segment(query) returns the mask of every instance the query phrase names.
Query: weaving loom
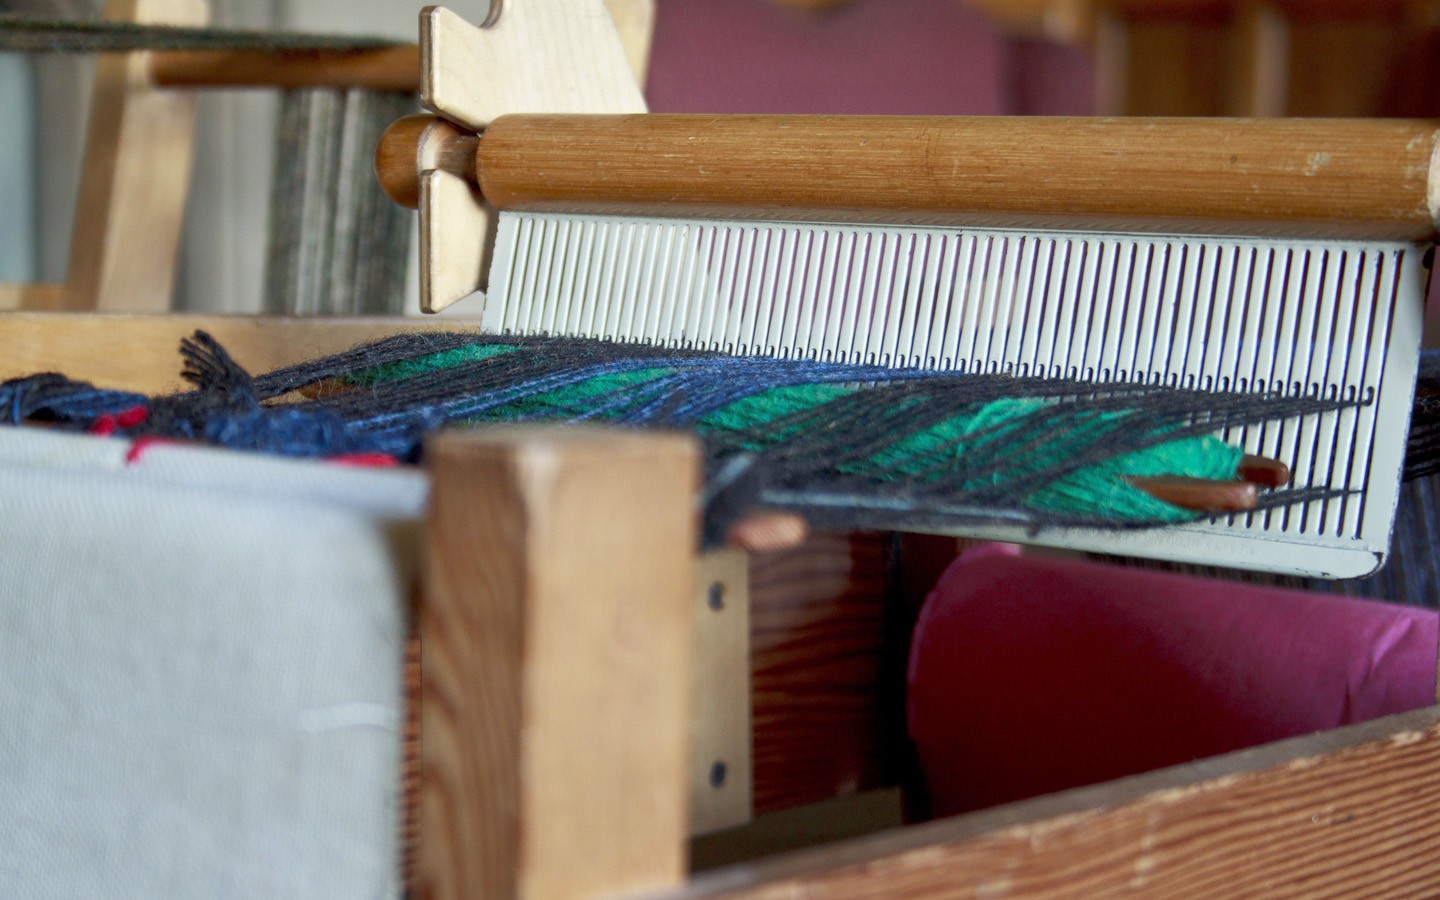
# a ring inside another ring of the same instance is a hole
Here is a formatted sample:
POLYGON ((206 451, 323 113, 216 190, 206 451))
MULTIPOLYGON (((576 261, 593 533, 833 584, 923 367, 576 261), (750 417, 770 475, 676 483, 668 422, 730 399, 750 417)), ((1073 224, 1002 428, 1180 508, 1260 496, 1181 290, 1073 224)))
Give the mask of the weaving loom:
MULTIPOLYGON (((442 435, 426 448, 431 504, 418 618, 422 646, 425 776, 417 885, 423 896, 609 896, 671 888, 680 896, 755 896, 829 890, 839 895, 952 895, 958 884, 1030 895, 1073 888, 1183 890, 1202 869, 1231 887, 1261 891, 1326 875, 1337 858, 1350 868, 1345 877, 1367 887, 1430 884, 1433 864, 1417 857, 1432 839, 1440 734, 1433 709, 1043 801, 907 830, 830 850, 716 871, 686 885, 687 832, 707 830, 693 814, 722 789, 747 791, 749 700, 743 619, 714 622, 744 606, 744 575, 709 557, 693 590, 695 447, 677 438, 579 431, 442 435), (1319 848, 1294 867, 1252 847, 1261 829, 1288 855, 1298 844, 1319 848), (742 706, 717 717, 732 727, 719 744, 706 720, 738 695, 742 706), (686 692, 695 681, 696 747, 687 749, 686 692), (1322 819, 1352 829, 1326 842, 1313 830, 1322 819), (1196 840, 1193 822, 1212 823, 1196 840)), ((1389 430, 1409 414, 1422 275, 1416 240, 1434 229, 1428 210, 1415 210, 1404 240, 1335 244, 1333 235, 1255 252, 1214 237, 1191 237, 1173 245, 1205 261, 1187 272, 1191 313, 1204 283, 1215 289, 1216 328, 1227 335, 1246 333, 1253 320, 1224 317, 1224 285, 1277 260, 1325 256, 1311 283, 1338 288, 1298 322, 1343 333, 1353 321, 1382 322, 1352 354, 1320 340, 1346 377, 1298 402, 1332 406, 1323 415, 1353 424, 1373 410, 1363 473, 1343 486, 1386 493, 1397 481, 1404 440, 1389 430), (1370 300, 1370 319, 1348 310, 1345 299, 1370 300)), ((235 357, 204 344, 190 350, 200 387, 226 386, 234 400, 256 383, 278 395, 325 370, 313 358, 406 325, 349 322, 77 319, 51 358, 28 335, 65 333, 65 323, 20 315, 6 323, 24 372, 52 367, 114 387, 156 388, 103 374, 80 348, 87 328, 133 344, 171 374, 175 340, 201 326, 235 357)), ((404 161, 424 211, 428 288, 481 276, 486 217, 466 170, 475 142, 461 129, 427 120, 420 130, 421 166, 404 161)), ((564 332, 533 280, 509 277, 545 265, 505 262, 491 270, 485 317, 491 336, 410 336, 427 349, 500 342, 545 344, 541 332, 564 332)), ((780 312, 776 323, 790 345, 729 339, 760 319, 749 305, 751 319, 717 316, 719 335, 601 328, 589 335, 626 340, 631 359, 685 357, 691 344, 805 357, 780 312)), ((1276 569, 1368 571, 1390 525, 1370 503, 1337 507, 1337 520, 1378 530, 1327 542, 1351 567, 1310 562, 1308 550, 1247 543, 1276 569)), ((382 564, 397 552, 389 514, 409 522, 421 487, 413 473, 362 473, 356 479, 392 484, 390 500, 367 508, 366 546, 382 564)), ((1005 232, 979 238, 924 237, 938 249, 914 261, 913 291, 951 256, 983 254, 1038 270, 1020 238, 1006 255, 1005 232)), ((1076 238, 1045 231, 1041 238, 1081 246, 1081 284, 1095 297, 1139 251, 1108 238, 1076 238)), ((526 214, 501 221, 497 258, 564 243, 559 217, 526 214)), ((1059 373, 1094 385, 1102 347, 1135 345, 1122 331, 1093 345, 1053 350, 1059 373)), ((862 366, 893 363, 902 338, 887 319, 857 316, 852 332, 890 342, 849 360, 862 366)), ((640 252, 677 234, 646 224, 632 256, 598 251, 631 267, 623 281, 665 285, 669 275, 637 275, 659 257, 640 252)), ((167 467, 206 451, 140 444, 134 474, 164 486, 167 467)), ((1194 342, 1175 381, 1213 393, 1217 360, 1194 342)), ((337 394, 310 398, 311 410, 365 398, 367 366, 337 369, 352 378, 337 394)), ((1014 287, 1018 268, 980 276, 971 291, 991 298, 1014 287)), ((951 357, 1004 381, 1006 356, 951 357)), ((305 463, 276 463, 265 477, 305 485, 305 463)), ((1307 471, 1320 453, 1314 431, 1304 431, 1295 467, 1307 471)), ((635 227, 598 222, 581 226, 575 244, 635 227)), ((796 233, 779 224, 770 259, 795 253, 796 233)), ((39 466, 81 437, 45 434, 39 466)), ((345 477, 322 466, 308 496, 324 495, 345 477)), ((869 238, 885 246, 921 241, 886 226, 869 238)), ((1203 529, 1175 539, 1214 559, 1203 529)), ((319 528, 323 559, 344 559, 331 533, 319 528)), ((500 17, 523 16, 547 6, 511 0, 500 17)), ((584 31, 595 27, 599 4, 585 4, 584 31)), ((677 233, 707 233, 687 213, 677 233)), ((124 476, 124 446, 104 450, 124 476)), ((1165 240, 1130 234, 1150 254, 1165 240)), ((1282 323, 1302 306, 1269 307, 1282 323)), ((547 52, 576 55, 562 35, 547 52)), ((877 251, 876 268, 905 267, 877 251)), ((306 541, 304 533, 288 527, 280 540, 306 541)), ((652 326, 664 316, 618 316, 652 326)), ((734 799, 715 821, 734 823, 734 799)), ((487 127, 487 137, 504 136, 504 120, 487 127)), ((612 40, 595 52, 618 60, 612 40)), ((1363 217, 1373 197, 1355 201, 1363 217)), ((695 292, 706 303, 724 292, 695 292)))
POLYGON ((582 74, 560 53, 528 61, 554 81, 553 90, 478 86, 463 74, 537 42, 524 12, 486 31, 437 8, 422 17, 423 100, 446 119, 404 120, 391 129, 376 158, 390 195, 422 210, 422 305, 435 310, 489 282, 482 327, 496 333, 576 335, 750 354, 1211 389, 1262 390, 1363 401, 1363 408, 1234 432, 1249 452, 1281 458, 1307 487, 1348 493, 1297 510, 1163 533, 1095 536, 1078 530, 1043 538, 1062 546, 1330 577, 1356 577, 1376 570, 1389 543, 1426 288, 1425 253, 1436 227, 1430 189, 1435 126, 1425 123, 1046 121, 643 116, 499 115, 522 107, 538 113, 642 111, 613 46, 582 74), (1052 192, 1029 183, 1040 166, 1062 189, 1052 192), (494 226, 483 202, 503 210, 494 226))

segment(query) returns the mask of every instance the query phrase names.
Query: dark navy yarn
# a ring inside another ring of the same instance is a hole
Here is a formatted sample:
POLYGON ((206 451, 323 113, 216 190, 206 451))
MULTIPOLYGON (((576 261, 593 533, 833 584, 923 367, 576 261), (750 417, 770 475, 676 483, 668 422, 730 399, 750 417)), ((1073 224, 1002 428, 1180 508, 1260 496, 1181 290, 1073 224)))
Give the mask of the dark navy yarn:
POLYGON ((1440 474, 1440 350, 1432 349, 1422 352, 1418 375, 1405 463, 1405 480, 1410 481, 1440 474))
MULTIPOLYGON (((776 387, 840 384, 849 388, 755 425, 705 429, 704 533, 714 542, 745 511, 762 504, 799 511, 818 527, 954 528, 975 525, 1139 527, 1156 524, 1031 509, 1020 502, 1034 491, 1087 466, 1181 437, 1341 408, 1341 401, 1260 393, 1216 393, 1133 382, 1097 384, 996 373, 962 374, 805 360, 730 356, 720 353, 578 339, 430 333, 400 335, 325 358, 252 377, 209 336, 199 332, 181 346, 188 392, 153 398, 101 390, 51 375, 0 386, 14 422, 42 414, 61 428, 86 429, 99 416, 146 404, 148 416, 121 434, 192 439, 227 447, 301 457, 380 452, 407 461, 419 460, 425 437, 446 424, 491 421, 605 422, 619 426, 684 428, 703 425, 708 415, 776 387), (902 476, 876 462, 895 443, 997 400, 1044 399, 1043 408, 964 437, 965 453, 956 453, 959 438, 913 455, 902 476), (434 354, 475 350, 466 360, 436 368, 417 363, 434 354), (310 398, 294 392, 341 378, 348 388, 310 398), (368 377, 400 363, 408 374, 368 377), (610 376, 619 376, 613 389, 599 390, 610 376), (651 378, 623 378, 643 371, 651 378)), ((1267 506, 1331 496, 1327 491, 1286 491, 1264 495, 1267 506)))
POLYGON ((0 408, 3 412, 3 424, 17 425, 29 420, 88 423, 104 415, 114 415, 146 403, 149 399, 142 394, 98 388, 86 382, 74 381, 55 373, 43 373, 0 383, 0 408))

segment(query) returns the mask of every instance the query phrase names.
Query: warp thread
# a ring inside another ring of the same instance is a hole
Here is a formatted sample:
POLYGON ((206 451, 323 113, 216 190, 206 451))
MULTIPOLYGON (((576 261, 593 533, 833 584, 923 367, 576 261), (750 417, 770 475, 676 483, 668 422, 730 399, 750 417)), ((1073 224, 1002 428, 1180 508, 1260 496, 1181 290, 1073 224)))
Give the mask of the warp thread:
POLYGON ((1440 350, 1432 349, 1422 352, 1419 367, 1406 454, 1404 478, 1407 482, 1440 474, 1440 350))
MULTIPOLYGON (((1340 409, 1343 400, 1253 393, 1215 393, 1136 383, 1109 384, 753 357, 581 339, 444 333, 405 334, 254 378, 205 332, 182 342, 183 374, 193 390, 155 399, 98 389, 50 374, 0 384, 0 404, 12 424, 35 418, 80 430, 143 404, 147 413, 119 432, 133 438, 164 437, 292 456, 330 457, 380 454, 418 461, 425 436, 446 424, 509 421, 602 422, 628 427, 694 428, 706 446, 705 534, 712 544, 744 512, 759 505, 799 511, 817 527, 955 528, 978 525, 1139 527, 1200 517, 1164 504, 1146 505, 1118 474, 1157 474, 1152 460, 1149 469, 1125 469, 1150 451, 1231 428, 1340 409), (340 390, 314 390, 339 381, 340 390)), ((1326 489, 1293 489, 1265 494, 1266 507, 1335 496, 1326 489)), ((1225 447, 1231 473, 1238 449, 1225 447)))

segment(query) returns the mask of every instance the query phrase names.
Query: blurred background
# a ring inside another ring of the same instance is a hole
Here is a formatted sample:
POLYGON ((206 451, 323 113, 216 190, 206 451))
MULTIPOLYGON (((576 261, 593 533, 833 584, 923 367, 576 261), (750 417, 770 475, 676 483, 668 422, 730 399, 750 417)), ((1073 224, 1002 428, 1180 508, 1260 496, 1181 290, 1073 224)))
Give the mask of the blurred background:
MULTIPOLYGON (((659 0, 646 94, 654 112, 889 113, 999 115, 1434 115, 1440 84, 1436 53, 1440 3, 1433 0, 1277 0, 1267 3, 1209 0, 659 0)), ((200 91, 196 150, 176 287, 178 309, 236 312, 260 311, 278 98, 275 91, 200 91)), ((0 53, 0 281, 64 281, 93 57, 0 53)), ((413 42, 420 5, 386 0, 211 0, 212 20, 217 26, 386 36, 413 42)), ((0 0, 0 11, 54 17, 97 17, 101 0, 0 0)), ((489 0, 455 0, 447 5, 473 22, 485 18, 489 0)))

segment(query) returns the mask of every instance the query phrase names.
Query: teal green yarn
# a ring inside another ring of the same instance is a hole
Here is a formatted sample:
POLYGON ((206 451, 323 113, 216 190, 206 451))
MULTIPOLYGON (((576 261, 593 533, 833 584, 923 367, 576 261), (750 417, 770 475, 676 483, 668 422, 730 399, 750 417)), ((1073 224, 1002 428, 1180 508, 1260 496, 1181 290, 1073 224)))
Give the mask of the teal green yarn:
MULTIPOLYGON (((929 405, 923 394, 902 399, 891 412, 890 427, 857 435, 830 464, 835 472, 896 486, 925 485, 936 489, 1006 496, 1013 503, 1036 512, 1134 522, 1177 522, 1194 520, 1198 514, 1157 499, 1130 484, 1127 477, 1165 475, 1227 480, 1235 478, 1242 450, 1207 434, 1163 441, 1164 430, 1147 426, 1135 410, 1107 410, 1088 414, 1065 409, 1065 428, 1052 427, 1061 407, 1055 400, 1033 397, 996 399, 945 413, 929 405), (1065 471, 1078 446, 1106 442, 1122 432, 1150 445, 1065 471)), ((624 421, 648 405, 665 401, 684 372, 668 365, 604 371, 549 382, 533 368, 517 376, 492 375, 501 385, 535 383, 463 419, 471 424, 526 420, 567 421, 578 419, 624 421)), ((778 450, 832 424, 828 412, 852 405, 867 388, 858 383, 805 383, 761 388, 699 415, 691 425, 702 436, 735 451, 762 452, 778 450)), ((464 346, 365 369, 350 379, 362 386, 414 378, 506 355, 518 347, 499 342, 464 346)), ((838 432, 837 446, 853 436, 838 432)))
POLYGON ((1083 468, 1044 487, 1028 498, 1027 505, 1050 512, 1085 514, 1094 513, 1126 520, 1177 522, 1194 519, 1196 514, 1158 499, 1129 483, 1126 477, 1179 476, 1221 480, 1235 479, 1237 468, 1244 454, 1242 449, 1209 435, 1162 443, 1083 468))
POLYGON ((771 388, 731 403, 700 418, 696 426, 701 434, 729 432, 742 436, 741 445, 746 450, 756 450, 786 439, 804 426, 799 423, 776 425, 785 420, 792 420, 802 413, 856 392, 856 387, 834 384, 805 384, 771 388))
POLYGON ((466 420, 471 424, 526 419, 566 419, 583 417, 592 405, 604 401, 610 406, 608 417, 620 417, 645 401, 644 389, 655 384, 670 371, 663 369, 639 369, 634 371, 603 374, 532 395, 515 399, 466 420))
POLYGON ((346 376, 345 382, 359 386, 372 386, 377 384, 397 381, 451 368, 462 364, 491 358, 514 351, 516 347, 500 344, 473 344, 435 352, 410 359, 387 363, 359 370, 346 376))
MULTIPOLYGON (((1007 460, 1009 465, 990 471, 983 479, 962 479, 961 489, 1023 481, 1024 476, 1053 468, 1070 454, 1075 433, 1023 448, 1025 452, 1007 453, 1007 448, 1025 446, 1036 422, 1046 419, 1047 402, 1034 399, 1003 399, 984 404, 972 414, 952 416, 931 427, 902 436, 861 462, 838 465, 839 470, 890 482, 911 478, 938 480, 961 468, 964 455, 982 452, 1007 460)), ((1194 519, 1197 514, 1158 499, 1129 483, 1127 477, 1164 475, 1233 480, 1244 450, 1209 435, 1169 441, 1086 466, 1025 496, 1023 504, 1038 511, 1101 516, 1132 521, 1178 522, 1194 519)), ((796 414, 854 392, 855 388, 836 385, 805 385, 771 389, 732 404, 700 420, 701 433, 728 430, 749 434, 741 440, 746 449, 757 450, 787 440, 802 424, 792 421, 796 414)), ((1108 413, 1097 416, 1091 428, 1101 430, 1115 426, 1125 413, 1108 413)))

